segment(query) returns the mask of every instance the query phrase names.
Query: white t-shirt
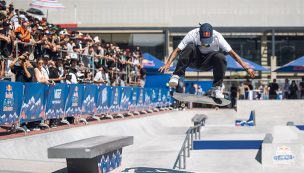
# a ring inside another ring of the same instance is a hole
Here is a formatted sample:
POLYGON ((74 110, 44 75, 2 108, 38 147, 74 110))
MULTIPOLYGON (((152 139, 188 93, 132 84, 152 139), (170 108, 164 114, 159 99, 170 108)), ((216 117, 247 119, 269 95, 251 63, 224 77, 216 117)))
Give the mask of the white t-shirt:
POLYGON ((94 79, 95 82, 106 81, 106 74, 102 74, 104 73, 100 71, 98 71, 95 76, 94 79))
POLYGON ((206 54, 212 52, 216 52, 220 50, 218 49, 221 49, 226 52, 228 52, 232 50, 232 48, 231 47, 220 33, 214 30, 213 31, 213 41, 210 45, 210 47, 202 47, 201 44, 199 30, 199 28, 196 28, 187 33, 187 34, 183 39, 178 46, 179 49, 183 50, 187 45, 192 43, 193 44, 200 47, 199 48, 201 53, 206 54))
POLYGON ((49 80, 49 79, 48 75, 45 74, 42 67, 42 71, 41 72, 38 68, 35 68, 34 71, 38 73, 35 73, 39 76, 36 76, 38 82, 38 77, 39 79, 40 80, 49 80))

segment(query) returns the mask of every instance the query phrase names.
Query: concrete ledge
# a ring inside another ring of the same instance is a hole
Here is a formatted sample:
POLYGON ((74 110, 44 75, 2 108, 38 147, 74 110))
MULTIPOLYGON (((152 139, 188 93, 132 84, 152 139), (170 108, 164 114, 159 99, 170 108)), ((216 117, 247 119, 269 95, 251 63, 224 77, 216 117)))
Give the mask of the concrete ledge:
POLYGON ((207 118, 207 115, 201 114, 195 114, 195 115, 191 120, 194 124, 194 126, 199 124, 204 125, 206 120, 207 120, 208 116, 207 118))
POLYGON ((48 149, 48 158, 92 158, 118 149, 133 144, 133 137, 131 136, 126 137, 116 136, 112 137, 108 136, 96 136, 98 137, 94 137, 77 141, 72 142, 57 146, 49 148, 48 149))
POLYGON ((251 149, 260 149, 263 141, 261 140, 218 140, 214 141, 208 140, 210 141, 193 141, 193 149, 196 150, 237 150, 246 149, 244 150, 251 149))
POLYGON ((273 142, 273 138, 272 134, 268 133, 265 135, 264 141, 263 139, 263 143, 266 143, 264 144, 268 143, 272 143, 273 142))

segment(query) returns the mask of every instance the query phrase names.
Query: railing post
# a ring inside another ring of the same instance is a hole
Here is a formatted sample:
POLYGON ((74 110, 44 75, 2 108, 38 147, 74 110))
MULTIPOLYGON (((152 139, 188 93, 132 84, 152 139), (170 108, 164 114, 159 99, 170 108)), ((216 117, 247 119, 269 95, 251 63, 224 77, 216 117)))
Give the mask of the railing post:
POLYGON ((183 152, 183 169, 186 169, 186 149, 184 147, 183 152))
POLYGON ((181 169, 181 155, 179 155, 179 162, 178 160, 179 164, 179 169, 181 169))
POLYGON ((191 149, 193 149, 193 134, 191 129, 191 149))
POLYGON ((187 146, 188 153, 188 157, 190 157, 190 138, 188 133, 187 138, 188 148, 187 146))
POLYGON ((198 129, 199 137, 199 141, 201 138, 201 131, 200 130, 201 126, 200 125, 198 129))

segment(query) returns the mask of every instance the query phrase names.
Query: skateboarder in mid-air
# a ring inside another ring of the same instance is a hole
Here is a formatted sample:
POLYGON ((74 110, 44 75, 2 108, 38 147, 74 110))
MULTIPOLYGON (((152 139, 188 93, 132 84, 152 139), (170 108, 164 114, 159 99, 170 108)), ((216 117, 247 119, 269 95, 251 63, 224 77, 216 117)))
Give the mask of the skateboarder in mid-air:
POLYGON ((227 66, 226 58, 223 53, 219 52, 220 49, 226 52, 232 56, 246 71, 250 77, 254 78, 255 76, 254 70, 250 68, 247 64, 243 62, 239 55, 233 51, 231 47, 219 32, 215 31, 211 25, 207 23, 203 23, 205 24, 200 24, 200 27, 192 30, 185 36, 178 46, 170 55, 166 64, 159 69, 160 72, 165 72, 169 69, 171 64, 178 55, 179 55, 178 63, 174 72, 169 82, 169 86, 175 88, 178 84, 180 77, 184 77, 186 68, 189 67, 201 70, 206 71, 213 69, 213 74, 214 78, 212 91, 211 92, 211 96, 217 98, 225 98, 221 90, 222 83, 224 78, 227 66))

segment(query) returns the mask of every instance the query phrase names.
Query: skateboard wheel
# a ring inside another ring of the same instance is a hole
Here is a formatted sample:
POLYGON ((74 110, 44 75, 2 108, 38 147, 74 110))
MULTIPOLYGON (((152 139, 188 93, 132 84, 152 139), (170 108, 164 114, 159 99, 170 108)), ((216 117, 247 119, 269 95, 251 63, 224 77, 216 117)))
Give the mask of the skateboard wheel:
POLYGON ((181 103, 181 107, 184 108, 186 106, 185 103, 181 103))

